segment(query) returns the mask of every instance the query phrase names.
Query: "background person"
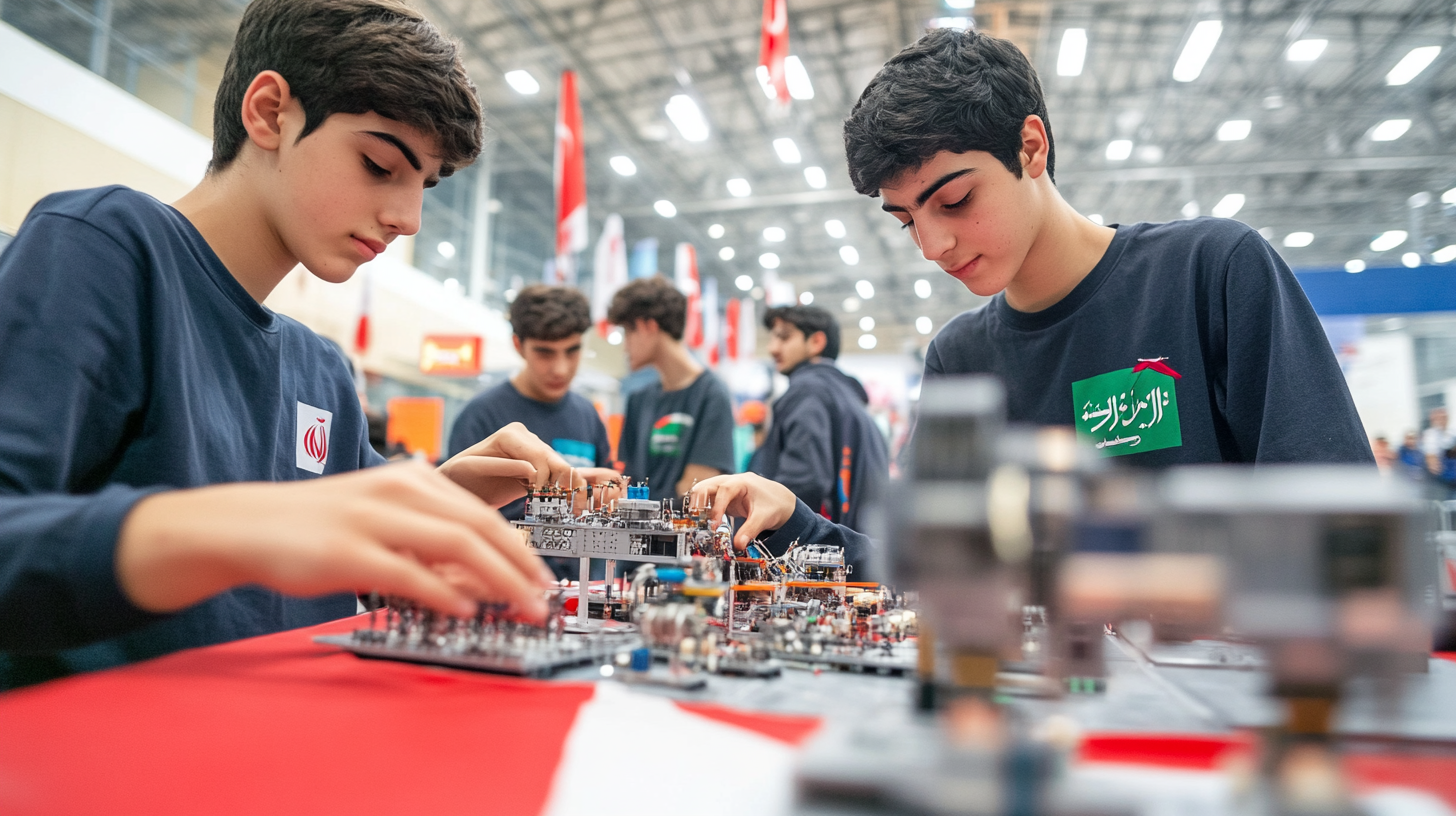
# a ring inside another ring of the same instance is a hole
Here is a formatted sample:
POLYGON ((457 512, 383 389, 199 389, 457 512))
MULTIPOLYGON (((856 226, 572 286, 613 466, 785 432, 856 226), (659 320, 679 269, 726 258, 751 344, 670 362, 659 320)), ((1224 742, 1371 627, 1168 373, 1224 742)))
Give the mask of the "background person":
MULTIPOLYGON (((589 301, 576 289, 536 284, 523 288, 509 307, 513 346, 524 362, 523 368, 509 379, 475 396, 462 410, 452 426, 448 447, 449 455, 454 456, 511 423, 519 422, 558 453, 568 464, 597 480, 617 477, 617 473, 597 473, 588 469, 611 468, 611 450, 605 426, 592 403, 569 389, 580 367, 584 334, 591 326, 589 301)), ((518 499, 500 510, 507 519, 520 519, 524 512, 524 499, 518 499)))
POLYGON ((789 378, 789 388, 773 403, 771 420, 765 439, 754 455, 748 470, 785 485, 806 505, 832 521, 862 531, 862 512, 868 498, 876 494, 888 476, 888 453, 885 440, 865 408, 869 398, 859 381, 839 370, 833 363, 839 353, 840 329, 830 312, 817 307, 799 305, 768 309, 762 324, 771 332, 768 349, 778 371, 789 378))
POLYGON ((619 448, 625 474, 635 482, 646 479, 652 499, 677 499, 697 481, 734 471, 733 442, 734 423, 731 399, 724 383, 694 360, 682 342, 687 312, 687 298, 664 278, 656 277, 634 280, 615 293, 608 312, 608 320, 624 329, 624 346, 630 369, 653 366, 661 380, 628 396, 619 448))

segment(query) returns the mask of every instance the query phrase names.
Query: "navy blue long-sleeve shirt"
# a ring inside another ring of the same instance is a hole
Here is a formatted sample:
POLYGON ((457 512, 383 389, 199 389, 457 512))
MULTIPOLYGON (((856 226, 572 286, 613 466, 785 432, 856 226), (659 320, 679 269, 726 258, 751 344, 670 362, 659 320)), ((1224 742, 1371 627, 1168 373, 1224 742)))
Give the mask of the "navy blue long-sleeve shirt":
POLYGON ((349 594, 295 600, 255 586, 235 589, 168 616, 149 615, 128 602, 115 581, 114 554, 120 525, 138 500, 159 490, 244 481, 286 481, 351 471, 383 461, 368 445, 367 426, 345 363, 336 349, 307 328, 258 304, 230 274, 194 227, 178 211, 148 196, 118 186, 51 195, 38 203, 0 259, 0 650, 0 686, 26 680, 32 662, 50 674, 112 665, 187 648, 305 625, 352 614, 356 604, 349 594), (83 650, 54 651, 90 642, 83 650))

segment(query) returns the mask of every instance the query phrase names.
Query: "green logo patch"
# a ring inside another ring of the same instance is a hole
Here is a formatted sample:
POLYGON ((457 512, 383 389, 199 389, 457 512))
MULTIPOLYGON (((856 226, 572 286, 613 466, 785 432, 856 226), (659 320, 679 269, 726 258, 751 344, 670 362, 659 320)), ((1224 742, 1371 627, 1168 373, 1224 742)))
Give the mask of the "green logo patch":
POLYGON ((1091 441, 1104 456, 1117 456, 1181 446, 1181 429, 1177 407, 1175 381, 1178 375, 1160 361, 1140 361, 1137 366, 1110 372, 1072 383, 1072 393, 1076 428, 1079 435, 1091 441))
POLYGON ((663 416, 654 423, 649 436, 648 445, 649 455, 676 456, 681 453, 684 438, 694 424, 694 418, 687 413, 675 412, 663 416))

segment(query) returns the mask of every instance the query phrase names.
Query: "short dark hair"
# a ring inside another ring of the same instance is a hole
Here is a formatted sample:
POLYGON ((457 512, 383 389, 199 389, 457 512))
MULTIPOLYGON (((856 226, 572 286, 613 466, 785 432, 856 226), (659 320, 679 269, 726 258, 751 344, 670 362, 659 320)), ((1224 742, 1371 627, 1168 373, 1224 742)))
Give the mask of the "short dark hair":
POLYGON ((817 332, 824 332, 826 341, 824 349, 819 356, 829 359, 837 359, 840 347, 840 327, 832 315, 826 310, 816 306, 797 305, 770 308, 764 313, 763 327, 772 332, 775 323, 781 321, 793 326, 805 336, 806 340, 817 332))
POLYGON ((676 340, 682 340, 686 323, 687 299, 672 283, 659 276, 632 280, 614 295, 608 311, 608 322, 630 328, 639 320, 654 319, 660 329, 676 340))
POLYGON ((240 115, 245 92, 257 74, 270 69, 282 75, 306 112, 300 139, 315 131, 330 115, 376 113, 434 137, 442 162, 441 177, 475 160, 482 147, 482 113, 474 85, 469 80, 455 44, 415 10, 396 0, 253 0, 244 13, 215 98, 213 154, 208 171, 224 170, 237 156, 247 137, 240 115))
POLYGON ((994 38, 976 31, 945 28, 932 30, 888 61, 861 94, 843 128, 850 177, 857 192, 873 197, 905 172, 914 170, 941 152, 987 151, 1020 179, 1022 131, 1026 116, 1038 115, 1046 128, 1048 143, 1047 175, 1054 180, 1054 148, 1045 100, 1037 74, 1022 52, 1010 41, 994 38))
POLYGON ((515 336, 525 340, 555 341, 582 334, 591 326, 589 303, 581 292, 573 288, 534 284, 523 288, 510 305, 509 318, 515 336))

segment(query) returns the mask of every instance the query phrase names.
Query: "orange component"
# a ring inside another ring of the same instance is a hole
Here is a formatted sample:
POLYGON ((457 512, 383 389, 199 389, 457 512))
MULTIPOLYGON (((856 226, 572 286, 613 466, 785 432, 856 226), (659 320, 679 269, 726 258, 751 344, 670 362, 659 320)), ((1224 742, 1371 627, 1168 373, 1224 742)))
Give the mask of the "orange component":
POLYGON ((618 444, 622 433, 624 418, 623 414, 611 414, 606 416, 605 423, 608 436, 612 460, 620 470, 622 466, 619 461, 618 450, 618 444))
POLYGON ((772 592, 777 586, 771 583, 754 583, 748 584, 733 585, 732 590, 736 592, 744 591, 751 592, 772 592))
POLYGON ((785 586, 799 588, 837 588, 844 587, 867 588, 879 588, 880 584, 873 582, 822 582, 800 581, 785 582, 785 586))
POLYGON ((411 454, 422 451, 427 459, 432 462, 438 461, 441 453, 443 431, 444 399, 437 397, 396 397, 387 401, 386 408, 388 418, 386 434, 389 442, 402 444, 411 454))

